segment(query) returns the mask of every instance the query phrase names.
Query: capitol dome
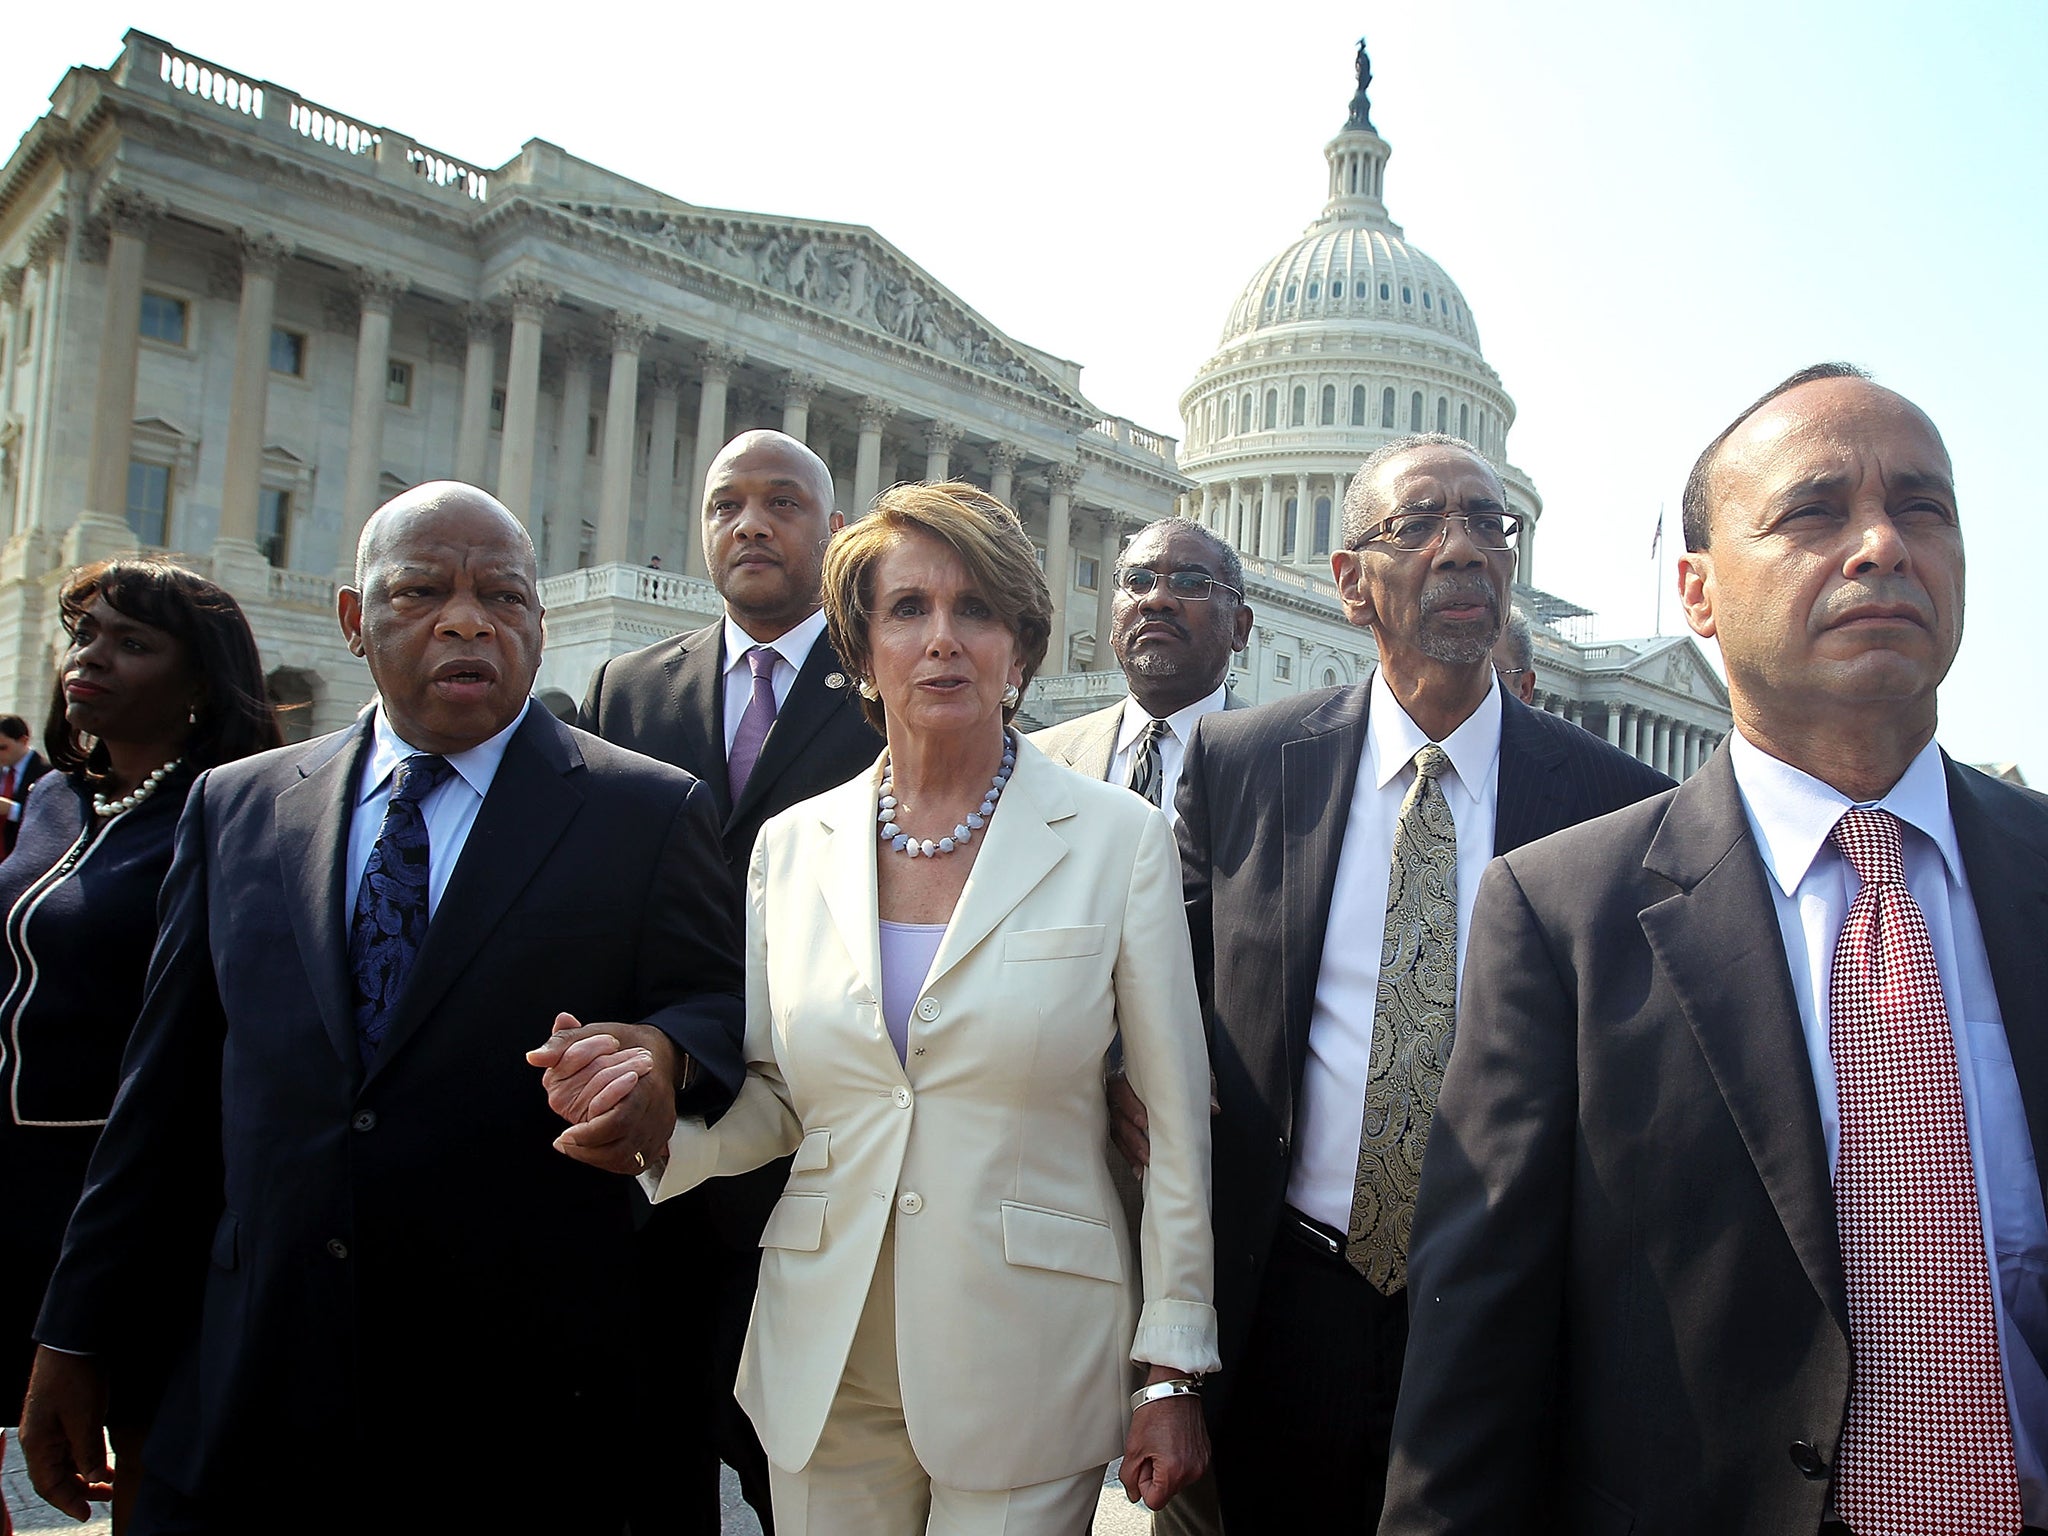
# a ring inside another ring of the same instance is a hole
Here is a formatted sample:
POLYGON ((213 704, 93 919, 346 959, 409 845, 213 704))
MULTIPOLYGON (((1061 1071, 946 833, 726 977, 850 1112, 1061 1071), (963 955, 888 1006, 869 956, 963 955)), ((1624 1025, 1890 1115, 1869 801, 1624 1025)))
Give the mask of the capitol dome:
POLYGON ((1446 432, 1472 443, 1500 473, 1511 509, 1525 517, 1516 578, 1532 581, 1534 533, 1542 502, 1532 482, 1506 459, 1515 406, 1482 353, 1477 324, 1461 290, 1437 262, 1407 240, 1382 201, 1390 147, 1370 121, 1370 64, 1362 42, 1357 55, 1358 84, 1345 124, 1323 151, 1328 167, 1327 202, 1306 232, 1254 272, 1230 310, 1216 351, 1180 399, 1184 428, 1179 467, 1201 487, 1188 498, 1190 513, 1225 535, 1246 555, 1327 575, 1350 476, 1366 456, 1393 437, 1420 431, 1446 432))

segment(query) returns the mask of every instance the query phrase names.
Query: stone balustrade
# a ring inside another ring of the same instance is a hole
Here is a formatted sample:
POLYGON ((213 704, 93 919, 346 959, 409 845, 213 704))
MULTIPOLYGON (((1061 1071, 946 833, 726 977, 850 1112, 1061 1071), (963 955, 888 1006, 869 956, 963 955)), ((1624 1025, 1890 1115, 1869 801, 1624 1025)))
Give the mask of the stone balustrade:
POLYGON ((626 563, 613 563, 590 566, 544 578, 538 586, 543 607, 553 608, 604 598, 627 600, 701 612, 722 610, 722 602, 710 580, 626 563))

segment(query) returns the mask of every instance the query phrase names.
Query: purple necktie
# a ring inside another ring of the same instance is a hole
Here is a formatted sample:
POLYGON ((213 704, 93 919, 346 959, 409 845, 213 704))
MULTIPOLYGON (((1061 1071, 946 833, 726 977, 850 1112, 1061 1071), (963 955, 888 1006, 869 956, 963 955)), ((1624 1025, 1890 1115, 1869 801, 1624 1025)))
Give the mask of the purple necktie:
POLYGON ((731 803, 737 805, 776 717, 777 707, 772 682, 777 653, 771 646, 755 646, 745 654, 752 676, 752 691, 728 755, 728 779, 731 803))

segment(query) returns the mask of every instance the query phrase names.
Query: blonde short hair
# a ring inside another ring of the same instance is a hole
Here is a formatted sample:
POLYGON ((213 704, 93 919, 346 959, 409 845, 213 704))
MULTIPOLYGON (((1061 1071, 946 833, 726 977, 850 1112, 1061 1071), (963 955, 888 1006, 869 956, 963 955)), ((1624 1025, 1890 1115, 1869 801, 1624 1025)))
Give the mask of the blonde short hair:
MULTIPOLYGON (((988 493, 964 481, 933 484, 899 484, 881 494, 868 515, 837 533, 826 548, 822 576, 823 602, 831 644, 850 671, 861 680, 872 676, 872 654, 868 631, 874 603, 874 569, 880 558, 910 533, 931 536, 952 550, 1002 625, 1014 636, 1023 662, 1023 686, 1027 687, 1045 658, 1051 630, 1052 600, 1033 545, 1015 511, 988 493)), ((881 701, 861 696, 863 712, 878 732, 887 730, 881 701)), ((1014 706, 1005 709, 1006 722, 1016 714, 1014 706)))

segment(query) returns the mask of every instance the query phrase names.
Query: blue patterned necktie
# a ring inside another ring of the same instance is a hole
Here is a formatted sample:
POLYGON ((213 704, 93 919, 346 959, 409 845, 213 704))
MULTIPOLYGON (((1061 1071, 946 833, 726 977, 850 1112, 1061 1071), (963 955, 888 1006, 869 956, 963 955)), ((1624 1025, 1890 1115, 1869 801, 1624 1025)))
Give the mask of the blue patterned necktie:
POLYGON ((398 764, 381 827, 357 893, 350 932, 349 959, 354 985, 358 1046, 365 1069, 376 1058, 428 926, 429 840, 420 802, 454 770, 444 757, 413 753, 398 764))

